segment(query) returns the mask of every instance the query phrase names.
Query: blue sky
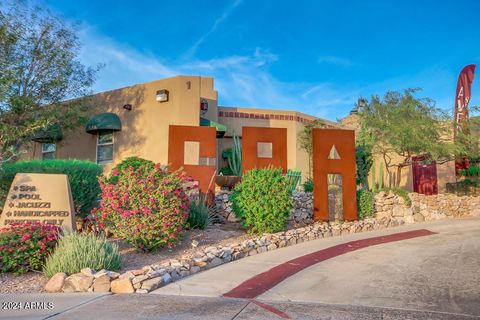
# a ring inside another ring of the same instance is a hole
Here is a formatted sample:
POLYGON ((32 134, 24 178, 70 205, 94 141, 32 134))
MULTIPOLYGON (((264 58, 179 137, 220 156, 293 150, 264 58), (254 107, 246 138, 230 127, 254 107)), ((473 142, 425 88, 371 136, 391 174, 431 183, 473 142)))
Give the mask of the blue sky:
MULTIPOLYGON (((81 56, 83 62, 90 65, 106 63, 93 90, 102 91, 180 74, 214 76, 219 94, 220 105, 296 110, 333 120, 346 116, 359 96, 381 95, 388 90, 400 90, 412 87, 421 87, 424 91, 419 95, 433 98, 439 107, 452 111, 458 74, 463 66, 472 63, 480 64, 480 1, 344 1, 216 0, 126 1, 122 0, 90 1, 39 0, 41 5, 69 20, 80 22, 79 35, 83 46, 81 56)), ((480 105, 480 78, 474 84, 471 105, 480 105)))

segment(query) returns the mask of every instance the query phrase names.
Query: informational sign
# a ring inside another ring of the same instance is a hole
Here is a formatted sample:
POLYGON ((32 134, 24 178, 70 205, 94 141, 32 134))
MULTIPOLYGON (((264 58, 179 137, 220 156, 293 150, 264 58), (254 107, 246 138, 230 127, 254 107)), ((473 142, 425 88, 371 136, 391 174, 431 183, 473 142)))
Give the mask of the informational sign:
POLYGON ((14 222, 29 221, 33 222, 38 221, 47 224, 57 225, 67 230, 75 230, 75 215, 72 196, 67 175, 61 174, 49 174, 17 173, 11 186, 0 217, 0 227, 14 222))

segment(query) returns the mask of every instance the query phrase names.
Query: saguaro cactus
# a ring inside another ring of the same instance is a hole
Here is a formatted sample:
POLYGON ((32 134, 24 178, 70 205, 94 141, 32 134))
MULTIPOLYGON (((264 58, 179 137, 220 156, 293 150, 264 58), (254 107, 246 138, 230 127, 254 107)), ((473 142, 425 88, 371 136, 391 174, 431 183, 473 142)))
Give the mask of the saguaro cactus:
POLYGON ((228 164, 234 175, 239 176, 243 175, 242 174, 242 150, 241 143, 239 138, 234 131, 233 134, 233 144, 232 151, 228 158, 228 164))

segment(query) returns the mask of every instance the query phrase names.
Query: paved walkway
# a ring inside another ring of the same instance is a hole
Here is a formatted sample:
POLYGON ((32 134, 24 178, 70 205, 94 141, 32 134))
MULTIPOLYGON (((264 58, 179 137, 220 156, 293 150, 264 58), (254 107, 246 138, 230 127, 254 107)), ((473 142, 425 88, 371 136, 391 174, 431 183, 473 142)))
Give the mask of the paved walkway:
MULTIPOLYGON (((243 299, 200 297, 184 297, 160 295, 138 294, 134 295, 109 295, 98 297, 80 306, 61 313, 51 312, 51 316, 39 316, 34 313, 21 317, 19 312, 0 313, 1 319, 21 319, 78 320, 211 320, 247 320, 279 320, 283 319, 252 302, 243 299)), ((440 320, 472 320, 474 317, 443 313, 384 308, 341 305, 331 305, 312 303, 274 302, 268 302, 269 305, 287 314, 289 319, 315 320, 324 319, 360 320, 401 319, 429 320, 433 319, 440 320)), ((53 300, 58 304, 74 298, 75 294, 64 294, 53 300)))
POLYGON ((225 295, 238 297, 253 298, 266 301, 336 304, 342 304, 369 307, 382 307, 473 315, 480 316, 480 219, 469 219, 467 220, 450 220, 413 225, 341 237, 317 240, 246 258, 233 263, 227 264, 156 290, 155 294, 217 297, 225 295), (340 255, 314 265, 284 279, 279 284, 275 273, 276 267, 290 260, 299 258, 346 242, 420 229, 427 229, 437 234, 377 245, 340 255), (254 296, 246 293, 264 278, 273 281, 273 285, 254 296))
POLYGON ((391 229, 317 240, 245 258, 195 275, 157 290, 153 294, 141 295, 52 294, 30 295, 0 295, 0 301, 26 302, 37 302, 37 309, 21 310, 0 310, 0 319, 229 319, 444 319, 480 319, 480 219, 451 220, 405 226, 391 229), (248 280, 262 273, 267 276, 267 287, 253 295, 256 299, 225 298, 224 294, 238 288, 255 287, 256 283, 248 280), (271 269, 289 261, 290 267, 300 270, 274 283, 269 282, 271 269), (296 263, 308 254, 322 257, 321 262, 307 266, 300 268, 296 263), (324 259, 324 252, 334 252, 333 246, 343 247, 346 251, 324 259), (380 237, 384 243, 375 242, 373 246, 359 246, 373 241, 374 237, 380 237), (409 237, 397 235, 407 232, 409 237), (48 302, 52 303, 52 308, 46 308, 48 302))

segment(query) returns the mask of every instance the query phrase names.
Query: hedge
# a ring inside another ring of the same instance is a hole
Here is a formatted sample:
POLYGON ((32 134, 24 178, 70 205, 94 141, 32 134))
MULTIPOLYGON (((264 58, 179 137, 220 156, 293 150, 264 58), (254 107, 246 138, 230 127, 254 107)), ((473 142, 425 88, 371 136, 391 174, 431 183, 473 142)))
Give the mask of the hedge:
POLYGON ((100 189, 97 177, 101 176, 103 171, 101 166, 92 162, 79 160, 64 160, 56 159, 54 160, 35 160, 21 161, 10 163, 5 163, 0 171, 0 208, 2 208, 12 182, 17 173, 34 173, 57 174, 65 174, 68 176, 73 198, 76 214, 83 217, 87 216, 94 207, 96 202, 99 198, 100 193, 100 189))

